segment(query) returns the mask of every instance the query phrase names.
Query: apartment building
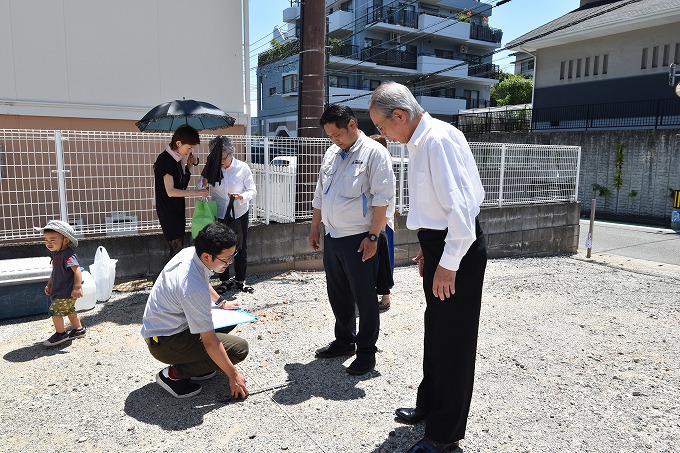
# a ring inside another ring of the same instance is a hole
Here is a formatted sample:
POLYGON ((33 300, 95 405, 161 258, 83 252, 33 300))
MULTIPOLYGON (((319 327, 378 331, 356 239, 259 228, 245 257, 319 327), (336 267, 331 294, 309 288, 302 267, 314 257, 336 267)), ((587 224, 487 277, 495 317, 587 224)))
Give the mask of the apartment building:
MULTIPOLYGON (((362 0, 326 0, 327 34, 326 97, 327 103, 345 103, 354 109, 358 116, 360 126, 367 134, 374 131, 367 112, 368 100, 372 91, 382 82, 392 80, 405 84, 411 88, 420 104, 433 116, 448 120, 461 109, 489 106, 491 86, 497 82, 498 67, 492 63, 492 53, 501 46, 502 31, 489 26, 492 9, 490 4, 474 0, 422 0, 418 1, 362 0)), ((257 108, 259 129, 263 135, 297 136, 298 91, 300 39, 300 4, 292 1, 291 6, 283 11, 283 19, 288 26, 287 30, 275 30, 276 46, 258 56, 257 81, 257 108)))

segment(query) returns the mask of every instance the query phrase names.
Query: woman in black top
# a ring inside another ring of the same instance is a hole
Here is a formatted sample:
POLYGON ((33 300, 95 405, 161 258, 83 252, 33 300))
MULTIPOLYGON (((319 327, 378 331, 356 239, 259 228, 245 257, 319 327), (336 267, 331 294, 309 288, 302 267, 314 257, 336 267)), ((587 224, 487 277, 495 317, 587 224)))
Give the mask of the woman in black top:
POLYGON ((197 159, 192 154, 193 147, 200 143, 198 131, 189 126, 182 126, 175 131, 170 143, 158 157, 154 165, 156 210, 163 233, 170 249, 168 260, 182 249, 186 225, 184 197, 195 196, 208 197, 208 190, 187 190, 191 174, 189 169, 197 163, 197 159), (186 167, 182 167, 182 157, 189 155, 186 167))

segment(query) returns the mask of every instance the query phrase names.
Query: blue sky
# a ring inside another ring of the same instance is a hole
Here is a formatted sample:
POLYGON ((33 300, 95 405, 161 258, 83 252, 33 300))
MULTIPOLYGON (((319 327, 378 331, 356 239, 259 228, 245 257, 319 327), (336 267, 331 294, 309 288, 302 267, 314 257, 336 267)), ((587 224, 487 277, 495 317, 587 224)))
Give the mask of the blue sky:
MULTIPOLYGON (((494 9, 489 21, 489 26, 503 30, 503 47, 512 40, 568 12, 578 8, 580 0, 512 0, 494 9)), ((250 17, 251 67, 251 103, 253 107, 252 115, 256 115, 255 104, 255 70, 257 63, 257 54, 269 48, 269 42, 272 37, 272 31, 275 26, 283 26, 283 10, 291 5, 291 0, 249 0, 250 17)), ((512 58, 507 57, 508 52, 502 52, 494 57, 494 63, 499 65, 505 72, 512 72, 512 58)), ((497 0, 491 1, 485 0, 485 3, 496 4, 497 0)))

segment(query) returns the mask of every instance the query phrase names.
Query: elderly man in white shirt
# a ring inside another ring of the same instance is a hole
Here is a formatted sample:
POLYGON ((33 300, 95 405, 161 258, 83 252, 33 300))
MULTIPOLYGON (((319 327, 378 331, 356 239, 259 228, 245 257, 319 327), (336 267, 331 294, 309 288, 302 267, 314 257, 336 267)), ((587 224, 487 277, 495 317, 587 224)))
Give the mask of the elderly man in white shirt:
POLYGON ((333 143, 325 153, 312 203, 313 215, 309 239, 312 250, 318 250, 320 246, 319 226, 322 221, 325 227, 324 248, 324 267, 326 275, 328 297, 335 317, 335 340, 328 346, 317 351, 315 356, 323 358, 353 355, 356 350, 356 359, 347 367, 347 372, 354 375, 364 375, 375 368, 376 343, 379 332, 379 313, 376 301, 376 256, 378 236, 386 221, 386 209, 395 196, 394 175, 390 156, 385 148, 359 130, 354 112, 345 105, 333 104, 326 109, 320 119, 320 124, 333 143), (355 304, 358 308, 360 320, 358 333, 356 329, 355 304))
POLYGON ((452 451, 464 437, 473 388, 476 350, 483 283, 487 257, 485 240, 477 219, 485 194, 471 150, 463 134, 450 124, 433 118, 420 106, 406 86, 389 81, 376 88, 369 102, 369 115, 381 134, 391 140, 405 143, 409 151, 409 208, 407 227, 418 231, 421 250, 413 260, 418 263, 426 299, 423 369, 423 378, 419 387, 415 408, 398 408, 395 413, 400 420, 411 424, 426 419, 425 437, 410 448, 409 453, 452 451))

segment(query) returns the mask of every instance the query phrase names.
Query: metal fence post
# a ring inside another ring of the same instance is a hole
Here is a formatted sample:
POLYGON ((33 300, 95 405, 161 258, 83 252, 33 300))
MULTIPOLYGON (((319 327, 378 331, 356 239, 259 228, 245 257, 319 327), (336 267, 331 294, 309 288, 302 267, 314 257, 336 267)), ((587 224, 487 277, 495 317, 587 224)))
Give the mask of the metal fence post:
POLYGON ((63 141, 61 131, 55 131, 54 139, 55 141, 55 146, 57 161, 57 170, 52 171, 57 173, 58 181, 60 215, 61 221, 68 222, 67 200, 66 193, 65 175, 66 171, 64 167, 63 150, 63 141))
POLYGON ((265 177, 264 186, 264 196, 265 204, 264 202, 265 214, 265 224, 269 224, 270 220, 271 207, 270 186, 270 172, 271 168, 270 167, 269 139, 266 135, 264 138, 263 149, 264 179, 265 177))
POLYGON ((502 207, 503 195, 503 188, 505 168, 506 152, 506 144, 503 144, 501 150, 499 184, 498 207, 502 207))
POLYGON ((575 177, 574 198, 574 201, 578 202, 578 198, 580 179, 581 154, 581 147, 578 147, 577 164, 576 172, 575 177))
POLYGON ((399 177, 399 199, 398 201, 399 205, 400 213, 404 213, 404 183, 405 161, 405 157, 404 152, 407 145, 401 144, 400 147, 400 165, 399 170, 400 174, 399 177))

